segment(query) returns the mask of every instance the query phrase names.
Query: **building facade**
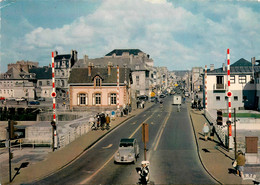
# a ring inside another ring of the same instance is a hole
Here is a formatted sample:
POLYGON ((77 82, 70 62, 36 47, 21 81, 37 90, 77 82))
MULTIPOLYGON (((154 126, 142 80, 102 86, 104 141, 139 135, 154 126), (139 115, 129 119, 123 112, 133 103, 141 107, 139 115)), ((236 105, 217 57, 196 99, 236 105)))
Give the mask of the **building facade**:
MULTIPOLYGON (((244 59, 240 59, 240 60, 236 62, 230 66, 230 90, 232 94, 231 100, 232 108, 243 109, 256 109, 258 105, 257 104, 258 101, 256 97, 256 84, 254 78, 254 72, 260 72, 260 66, 252 66, 252 64, 244 59)), ((227 69, 225 65, 220 68, 216 69, 212 68, 207 70, 207 105, 208 109, 227 109, 228 105, 227 88, 227 69)), ((204 104, 205 102, 205 91, 204 93, 204 104)), ((204 79, 204 74, 203 77, 204 79)))
POLYGON ((116 109, 118 103, 120 107, 126 106, 127 104, 131 104, 130 96, 131 96, 130 91, 131 81, 131 73, 129 68, 119 68, 119 80, 118 87, 117 84, 117 68, 109 65, 107 68, 96 68, 90 65, 88 68, 74 68, 71 73, 69 80, 70 94, 70 109, 76 108, 93 107, 116 109), (119 88, 119 103, 117 100, 117 87, 119 88))

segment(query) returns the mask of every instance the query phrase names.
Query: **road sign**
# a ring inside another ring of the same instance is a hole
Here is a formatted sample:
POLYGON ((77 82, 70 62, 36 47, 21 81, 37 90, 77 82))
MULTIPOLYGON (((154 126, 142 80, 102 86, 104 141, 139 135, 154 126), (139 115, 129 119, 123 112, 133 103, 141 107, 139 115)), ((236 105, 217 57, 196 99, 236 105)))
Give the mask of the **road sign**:
POLYGON ((52 92, 51 95, 54 99, 56 96, 56 92, 52 92))
POLYGON ((228 97, 231 97, 232 95, 231 91, 228 91, 227 94, 228 97))

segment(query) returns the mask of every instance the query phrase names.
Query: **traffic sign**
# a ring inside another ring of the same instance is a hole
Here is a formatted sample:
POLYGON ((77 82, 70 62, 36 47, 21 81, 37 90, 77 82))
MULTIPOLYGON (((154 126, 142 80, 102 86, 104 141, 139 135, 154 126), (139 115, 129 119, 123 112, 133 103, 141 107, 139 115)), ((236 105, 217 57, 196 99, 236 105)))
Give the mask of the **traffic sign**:
POLYGON ((231 97, 232 95, 231 91, 228 91, 227 94, 228 97, 231 97))
POLYGON ((56 96, 56 92, 52 92, 51 95, 54 99, 56 96))

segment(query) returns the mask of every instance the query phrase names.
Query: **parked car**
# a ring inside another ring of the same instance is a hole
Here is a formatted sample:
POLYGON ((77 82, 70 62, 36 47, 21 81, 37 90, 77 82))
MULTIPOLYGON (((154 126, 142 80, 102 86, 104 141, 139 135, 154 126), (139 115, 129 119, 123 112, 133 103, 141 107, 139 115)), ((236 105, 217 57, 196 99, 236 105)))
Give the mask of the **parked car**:
POLYGON ((25 101, 27 99, 23 98, 16 98, 15 101, 25 101))
POLYGON ((158 101, 158 100, 157 96, 153 96, 155 97, 151 97, 151 102, 153 102, 158 101))
POLYGON ((144 100, 142 101, 147 101, 148 100, 148 96, 146 95, 140 95, 142 96, 138 96, 137 99, 141 101, 144 100))
POLYGON ((32 100, 34 101, 30 101, 29 104, 32 105, 40 105, 40 102, 36 100, 32 100))
POLYGON ((164 94, 162 94, 158 97, 161 98, 165 98, 167 96, 164 94))
POLYGON ((139 146, 136 139, 132 138, 131 139, 127 138, 124 138, 120 140, 118 152, 115 154, 114 158, 114 162, 117 163, 135 163, 139 155, 139 146))
POLYGON ((16 99, 11 97, 6 99, 9 101, 15 101, 16 99))
POLYGON ((39 99, 38 97, 38 101, 45 101, 45 98, 44 97, 40 97, 39 99))
POLYGON ((1 95, 0 100, 5 100, 5 97, 2 97, 1 95))

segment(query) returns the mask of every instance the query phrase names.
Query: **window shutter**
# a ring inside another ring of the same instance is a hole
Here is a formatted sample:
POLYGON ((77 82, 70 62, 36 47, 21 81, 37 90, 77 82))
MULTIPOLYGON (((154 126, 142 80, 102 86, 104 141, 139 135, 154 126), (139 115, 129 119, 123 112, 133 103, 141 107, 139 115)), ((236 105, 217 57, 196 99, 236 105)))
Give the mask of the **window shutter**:
POLYGON ((111 105, 111 95, 112 94, 108 93, 108 105, 111 105))
POLYGON ((85 94, 86 99, 85 100, 85 104, 88 105, 88 94, 85 94))
POLYGON ((92 94, 92 105, 95 105, 95 94, 92 94))
POLYGON ((80 96, 81 95, 77 94, 77 105, 80 105, 80 96))

